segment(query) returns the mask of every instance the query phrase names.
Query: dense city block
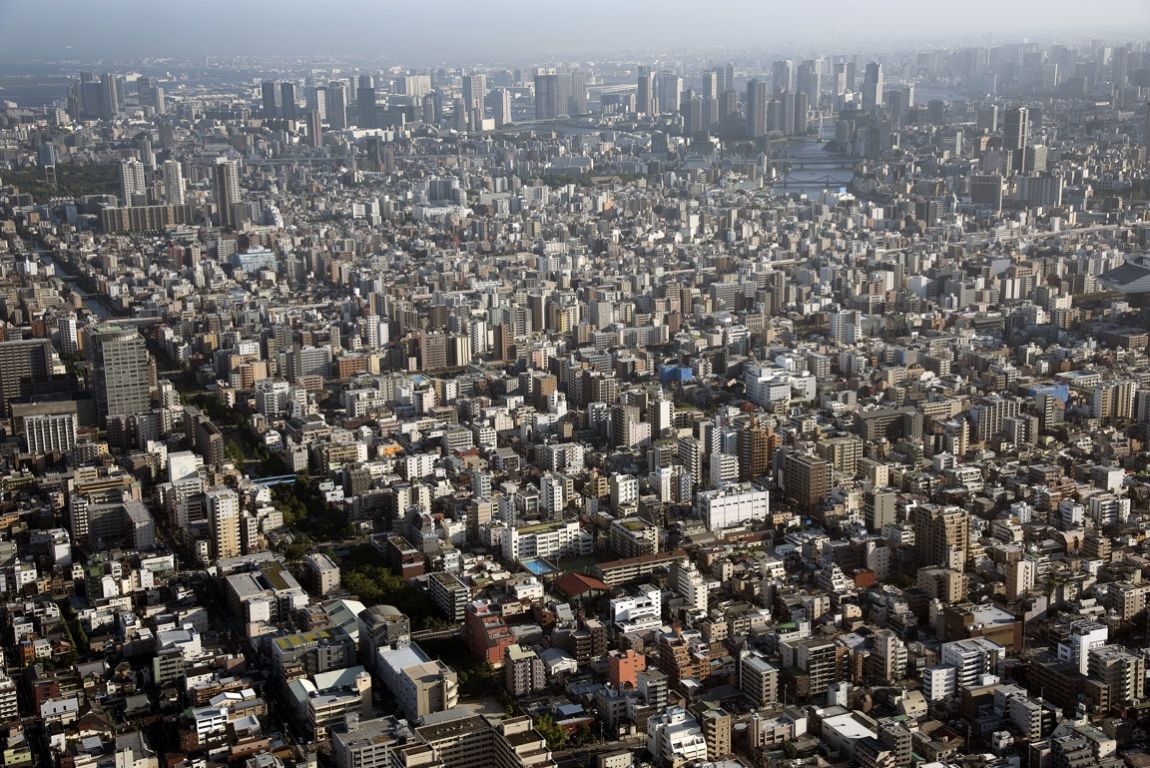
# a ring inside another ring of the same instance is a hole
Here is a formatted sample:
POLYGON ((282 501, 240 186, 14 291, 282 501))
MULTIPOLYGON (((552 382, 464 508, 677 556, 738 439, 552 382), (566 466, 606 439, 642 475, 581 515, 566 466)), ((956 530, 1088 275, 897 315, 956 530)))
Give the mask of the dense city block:
POLYGON ((850 50, 663 52, 478 66, 241 57, 0 64, 0 768, 800 768, 1144 768, 1150 764, 1150 540, 1150 43, 1091 38, 850 50))

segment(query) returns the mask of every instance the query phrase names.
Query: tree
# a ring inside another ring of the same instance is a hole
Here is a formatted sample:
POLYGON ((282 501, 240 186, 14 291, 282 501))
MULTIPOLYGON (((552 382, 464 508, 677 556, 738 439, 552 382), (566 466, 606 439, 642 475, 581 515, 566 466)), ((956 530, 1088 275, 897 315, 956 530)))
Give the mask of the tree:
POLYGON ((575 744, 578 746, 584 746, 592 742, 594 738, 590 724, 586 722, 582 722, 575 737, 575 744))
POLYGON ((915 582, 913 578, 906 574, 902 573, 894 573, 887 579, 886 583, 901 589, 906 589, 914 586, 915 582))
POLYGON ((73 638, 76 643, 78 649, 82 654, 88 654, 90 646, 90 641, 82 624, 77 621, 75 625, 75 631, 73 634, 73 638))
POLYGON ((295 543, 285 547, 283 555, 289 560, 301 560, 306 554, 306 548, 301 544, 295 543))
POLYGON ((535 719, 534 724, 535 728, 546 741, 550 749, 554 751, 561 750, 566 746, 567 740, 567 734, 554 721, 552 717, 547 713, 535 719))

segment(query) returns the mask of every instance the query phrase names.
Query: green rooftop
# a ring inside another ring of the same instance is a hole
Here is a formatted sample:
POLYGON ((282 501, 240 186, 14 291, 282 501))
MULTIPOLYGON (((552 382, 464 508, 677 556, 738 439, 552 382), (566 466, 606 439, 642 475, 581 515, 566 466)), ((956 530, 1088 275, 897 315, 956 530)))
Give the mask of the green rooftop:
POLYGON ((283 651, 290 651, 316 644, 334 638, 334 633, 329 629, 322 629, 303 633, 281 636, 274 639, 274 642, 279 649, 283 651))

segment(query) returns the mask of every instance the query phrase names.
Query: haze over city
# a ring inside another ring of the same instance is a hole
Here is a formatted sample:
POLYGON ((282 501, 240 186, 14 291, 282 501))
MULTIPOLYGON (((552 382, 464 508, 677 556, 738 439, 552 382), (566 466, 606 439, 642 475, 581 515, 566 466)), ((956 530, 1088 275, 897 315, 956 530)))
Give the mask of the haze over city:
POLYGON ((479 4, 465 0, 398 1, 394 0, 338 0, 319 4, 297 0, 207 0, 190 5, 169 2, 111 0, 92 5, 63 0, 0 0, 0 57, 103 56, 305 56, 347 54, 462 63, 464 59, 511 59, 553 51, 571 55, 651 48, 733 46, 806 47, 824 50, 880 46, 917 39, 929 43, 997 44, 1013 38, 1111 33, 1130 36, 1150 29, 1150 5, 1142 0, 1102 0, 1085 4, 1071 0, 976 0, 948 5, 912 0, 828 0, 816 3, 786 3, 773 0, 720 0, 702 3, 685 0, 589 0, 573 3, 497 0, 479 4))

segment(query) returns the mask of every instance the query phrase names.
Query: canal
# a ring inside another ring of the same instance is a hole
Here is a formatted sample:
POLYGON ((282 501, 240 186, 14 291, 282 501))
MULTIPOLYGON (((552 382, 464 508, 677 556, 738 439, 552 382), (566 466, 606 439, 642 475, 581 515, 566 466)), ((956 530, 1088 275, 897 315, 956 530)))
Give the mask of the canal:
POLYGON ((53 273, 68 285, 70 290, 80 297, 86 309, 101 321, 114 320, 114 315, 100 299, 99 297, 86 291, 79 285, 76 277, 70 274, 59 266, 50 252, 39 249, 35 249, 42 265, 53 269, 53 273))

